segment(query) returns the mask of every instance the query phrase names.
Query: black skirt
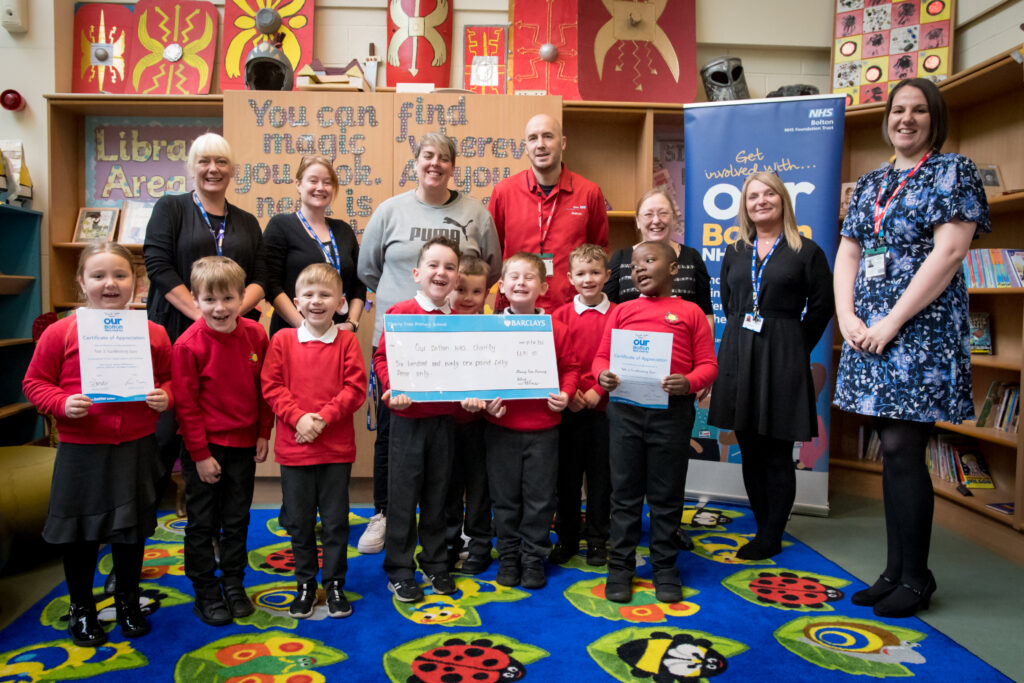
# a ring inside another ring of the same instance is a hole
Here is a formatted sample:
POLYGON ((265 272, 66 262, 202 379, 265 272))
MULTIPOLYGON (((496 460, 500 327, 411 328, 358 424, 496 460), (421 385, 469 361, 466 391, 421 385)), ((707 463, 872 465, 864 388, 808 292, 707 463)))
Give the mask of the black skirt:
POLYGON ((158 450, 154 434, 121 444, 93 444, 61 443, 58 447, 54 467, 48 513, 42 536, 48 543, 59 544, 86 541, 110 543, 135 543, 143 541, 154 532, 156 525, 158 450))

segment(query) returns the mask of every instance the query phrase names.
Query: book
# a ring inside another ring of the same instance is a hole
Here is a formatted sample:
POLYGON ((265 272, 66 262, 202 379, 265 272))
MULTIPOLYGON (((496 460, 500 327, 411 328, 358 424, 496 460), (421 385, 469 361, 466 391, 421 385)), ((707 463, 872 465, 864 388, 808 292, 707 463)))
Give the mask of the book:
POLYGON ((1015 502, 1002 502, 1000 503, 992 503, 986 504, 986 507, 1001 514, 1008 515, 1013 515, 1015 511, 1015 502))
POLYGON ((1004 258, 1003 250, 999 249, 990 249, 989 253, 992 264, 995 277, 995 287, 1000 288, 1007 288, 1012 286, 1007 267, 1004 258))
POLYGON ((1015 286, 1019 287, 1024 286, 1024 250, 1018 249, 1007 249, 1003 251, 1006 259, 1011 277, 1015 282, 1015 286))
POLYGON ((975 447, 963 445, 954 445, 955 462, 960 482, 969 488, 980 489, 994 489, 995 485, 992 479, 983 456, 975 447))
POLYGON ((998 381, 994 381, 990 385, 978 414, 976 422, 976 427, 984 427, 989 426, 989 422, 994 406, 998 409, 1001 399, 1005 384, 998 381))
POLYGON ((970 337, 970 352, 973 354, 986 354, 991 355, 993 352, 989 314, 985 312, 971 312, 969 315, 970 337))

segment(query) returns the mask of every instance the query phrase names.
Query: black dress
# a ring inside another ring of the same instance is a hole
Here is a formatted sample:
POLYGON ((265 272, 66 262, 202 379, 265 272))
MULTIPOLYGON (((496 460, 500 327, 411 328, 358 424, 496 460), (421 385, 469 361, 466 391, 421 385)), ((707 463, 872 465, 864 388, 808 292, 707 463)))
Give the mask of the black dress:
MULTIPOLYGON (((710 277, 706 267, 697 250, 685 245, 680 245, 680 252, 676 260, 679 269, 673 280, 672 295, 697 304, 706 315, 713 315, 710 288, 710 277)), ((613 256, 610 263, 611 276, 603 288, 610 301, 618 304, 639 298, 640 294, 632 280, 631 260, 633 252, 633 246, 618 250, 613 256)))
MULTIPOLYGON (((271 218, 264 234, 267 274, 266 300, 272 304, 279 294, 283 293, 293 300, 295 296, 295 282, 302 270, 312 264, 325 262, 324 253, 308 233, 295 212, 279 214, 271 218)), ((326 218, 327 226, 334 236, 340 254, 341 276, 347 301, 366 299, 366 288, 356 275, 356 265, 358 261, 359 247, 355 234, 349 224, 339 219, 326 218)), ((272 337, 279 329, 291 327, 276 311, 271 320, 270 333, 272 337)), ((335 323, 345 322, 347 316, 335 314, 335 323)))
POLYGON ((751 246, 738 242, 726 250, 721 269, 721 298, 727 321, 718 352, 719 372, 712 392, 708 423, 720 428, 749 431, 782 440, 807 441, 817 435, 816 405, 809 356, 834 314, 832 276, 825 254, 816 243, 804 237, 799 253, 791 250, 783 237, 763 271, 759 305, 764 322, 759 334, 743 328, 744 315, 752 311, 751 246))

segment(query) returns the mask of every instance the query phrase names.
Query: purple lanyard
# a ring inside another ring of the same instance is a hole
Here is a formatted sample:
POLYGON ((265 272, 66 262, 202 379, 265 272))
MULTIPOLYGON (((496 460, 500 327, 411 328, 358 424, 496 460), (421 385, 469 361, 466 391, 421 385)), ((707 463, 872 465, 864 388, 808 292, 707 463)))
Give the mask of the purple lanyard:
POLYGON ((333 233, 328 226, 328 232, 330 236, 330 243, 331 247, 329 250, 319 238, 300 210, 297 210, 296 214, 309 235, 320 248, 324 255, 326 262, 334 267, 340 274, 341 270, 340 257, 340 252, 333 233))

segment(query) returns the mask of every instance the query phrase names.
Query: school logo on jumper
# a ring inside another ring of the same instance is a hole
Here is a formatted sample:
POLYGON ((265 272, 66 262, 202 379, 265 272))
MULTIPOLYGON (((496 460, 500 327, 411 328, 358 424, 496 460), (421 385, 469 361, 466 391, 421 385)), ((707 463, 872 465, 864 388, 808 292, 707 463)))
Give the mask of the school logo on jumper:
MULTIPOLYGON (((446 218, 444 223, 455 223, 460 228, 438 228, 416 227, 411 228, 408 239, 411 241, 420 241, 425 242, 436 237, 446 237, 454 242, 456 246, 459 246, 465 227, 446 218)), ((468 227, 469 223, 465 225, 468 227)))
POLYGON ((673 325, 679 323, 679 318, 674 313, 670 312, 664 316, 664 320, 669 324, 673 325))

